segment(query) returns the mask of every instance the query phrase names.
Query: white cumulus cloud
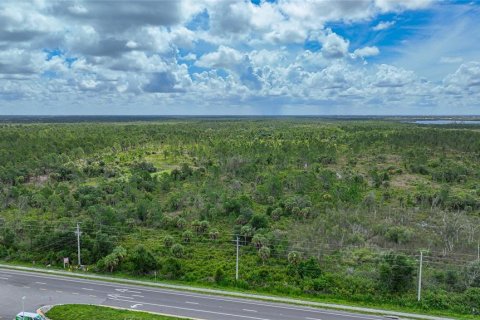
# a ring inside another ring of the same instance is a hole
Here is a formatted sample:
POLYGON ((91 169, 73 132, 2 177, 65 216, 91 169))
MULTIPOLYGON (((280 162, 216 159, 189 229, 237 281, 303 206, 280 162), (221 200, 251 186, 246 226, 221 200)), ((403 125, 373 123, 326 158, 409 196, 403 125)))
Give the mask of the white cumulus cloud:
POLYGON ((197 60, 195 64, 200 67, 211 68, 218 68, 231 69, 237 66, 243 60, 243 55, 238 51, 232 48, 221 45, 217 51, 206 54, 201 57, 197 60))
POLYGON ((480 62, 473 61, 471 62, 462 64, 453 74, 447 76, 444 81, 446 87, 449 90, 462 91, 460 90, 480 92, 480 62))
POLYGON ((328 32, 326 36, 321 36, 322 47, 321 51, 323 56, 328 59, 334 59, 343 58, 348 53, 349 47, 349 41, 336 34, 332 32, 328 32))
POLYGON ((360 48, 355 50, 354 53, 355 56, 362 57, 362 58, 365 57, 375 56, 379 54, 380 53, 379 49, 375 46, 368 46, 366 47, 360 48))
MULTIPOLYGON (((230 1, 207 0, 115 1, 78 0, 72 1, 5 0, 0 2, 0 101, 13 109, 14 104, 36 105, 39 111, 45 105, 62 108, 71 104, 77 106, 102 106, 108 110, 116 110, 110 106, 151 106, 150 112, 192 110, 209 111, 214 105, 217 111, 227 105, 274 110, 278 106, 323 105, 327 108, 334 105, 375 106, 387 103, 392 106, 443 105, 455 98, 459 105, 477 105, 480 82, 479 62, 475 62, 478 34, 474 30, 478 23, 475 14, 454 28, 449 25, 421 29, 399 45, 390 47, 381 42, 386 33, 373 32, 373 37, 362 37, 339 31, 341 26, 352 28, 372 25, 370 32, 385 30, 406 22, 401 15, 410 10, 421 10, 435 7, 436 11, 447 10, 428 0, 338 0, 292 0, 260 1, 257 5, 248 0, 230 1), (418 71, 428 62, 437 65, 440 76, 434 79, 418 71), (395 61, 391 52, 401 57, 395 61)), ((461 17, 466 7, 462 6, 455 15, 461 17)))

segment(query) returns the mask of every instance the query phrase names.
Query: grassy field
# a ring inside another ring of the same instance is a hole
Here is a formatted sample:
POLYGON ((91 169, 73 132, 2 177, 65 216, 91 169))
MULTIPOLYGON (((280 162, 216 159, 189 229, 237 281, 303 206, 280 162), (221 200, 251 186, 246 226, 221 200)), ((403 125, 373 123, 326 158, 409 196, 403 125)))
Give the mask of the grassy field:
POLYGON ((46 315, 52 320, 108 320, 112 319, 119 320, 121 319, 126 320, 177 320, 181 318, 163 316, 142 312, 122 310, 105 307, 86 305, 62 305, 52 308, 46 315))

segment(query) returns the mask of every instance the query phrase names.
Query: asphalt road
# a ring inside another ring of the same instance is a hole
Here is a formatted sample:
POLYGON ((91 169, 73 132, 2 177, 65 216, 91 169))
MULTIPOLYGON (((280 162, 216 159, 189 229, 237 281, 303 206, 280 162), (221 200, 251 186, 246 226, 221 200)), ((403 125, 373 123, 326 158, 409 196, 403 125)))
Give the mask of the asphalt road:
POLYGON ((224 320, 228 319, 237 320, 363 320, 367 319, 376 320, 385 319, 384 317, 367 315, 297 306, 285 304, 226 297, 131 285, 126 285, 93 280, 89 280, 14 270, 0 269, 0 319, 13 319, 14 315, 22 310, 22 297, 25 296, 25 311, 34 311, 42 305, 68 303, 82 303, 127 308, 206 320, 224 320))

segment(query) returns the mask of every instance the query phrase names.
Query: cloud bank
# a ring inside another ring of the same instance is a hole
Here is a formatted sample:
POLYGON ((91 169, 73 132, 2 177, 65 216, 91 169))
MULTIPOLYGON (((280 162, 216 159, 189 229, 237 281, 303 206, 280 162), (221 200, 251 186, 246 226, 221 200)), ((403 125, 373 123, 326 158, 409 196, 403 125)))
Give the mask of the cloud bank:
MULTIPOLYGON (((91 114, 131 113, 140 114, 321 114, 351 113, 355 114, 396 113, 448 113, 448 107, 454 104, 460 112, 473 113, 480 100, 480 63, 451 50, 436 62, 455 68, 440 79, 428 78, 394 60, 391 55, 409 45, 404 38, 393 46, 382 46, 378 39, 398 36, 395 31, 403 17, 426 11, 446 10, 429 0, 377 0, 339 1, 329 0, 227 1, 213 0, 59 1, 35 0, 27 1, 5 0, 0 3, 0 114, 86 113, 91 114), (340 32, 350 26, 365 26, 372 37, 366 38, 340 32)), ((475 5, 464 10, 479 10, 475 5)))

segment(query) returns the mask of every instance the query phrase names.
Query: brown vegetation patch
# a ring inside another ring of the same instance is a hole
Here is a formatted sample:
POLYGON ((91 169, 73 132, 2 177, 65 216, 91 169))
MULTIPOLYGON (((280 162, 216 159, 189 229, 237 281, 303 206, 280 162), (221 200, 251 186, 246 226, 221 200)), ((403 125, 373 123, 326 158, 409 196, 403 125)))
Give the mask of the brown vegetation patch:
POLYGON ((48 174, 43 174, 45 175, 39 175, 30 177, 28 181, 30 183, 37 185, 41 185, 45 184, 48 180, 49 176, 48 174))
POLYGON ((417 184, 421 182, 425 183, 427 182, 431 183, 431 181, 427 181, 424 177, 418 175, 412 174, 407 174, 409 173, 405 174, 397 175, 391 177, 390 185, 393 187, 403 188, 407 188, 416 186, 417 184))

